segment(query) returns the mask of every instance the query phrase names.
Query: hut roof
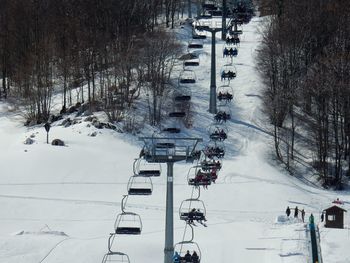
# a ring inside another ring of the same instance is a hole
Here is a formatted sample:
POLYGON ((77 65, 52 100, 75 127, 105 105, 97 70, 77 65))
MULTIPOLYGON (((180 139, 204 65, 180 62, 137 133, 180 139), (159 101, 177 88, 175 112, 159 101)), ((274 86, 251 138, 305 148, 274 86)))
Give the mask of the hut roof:
POLYGON ((333 206, 323 210, 323 211, 336 210, 341 210, 345 212, 346 212, 348 211, 336 205, 333 205, 333 206))

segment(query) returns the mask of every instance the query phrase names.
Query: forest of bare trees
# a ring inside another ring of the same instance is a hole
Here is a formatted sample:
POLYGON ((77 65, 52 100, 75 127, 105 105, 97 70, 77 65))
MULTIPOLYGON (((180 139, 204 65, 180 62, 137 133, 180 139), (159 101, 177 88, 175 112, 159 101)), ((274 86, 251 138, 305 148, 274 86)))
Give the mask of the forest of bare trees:
POLYGON ((275 155, 292 172, 296 164, 305 161, 313 166, 326 186, 334 186, 341 189, 343 176, 349 176, 350 152, 350 0, 310 0, 306 1, 292 0, 271 0, 266 2, 272 15, 266 18, 267 22, 263 29, 263 38, 258 57, 258 67, 264 82, 264 105, 273 127, 275 155))
POLYGON ((111 121, 119 121, 124 118, 125 111, 131 107, 143 88, 149 94, 150 124, 155 125, 160 121, 160 101, 169 83, 170 72, 179 47, 172 35, 166 32, 166 27, 174 27, 175 20, 184 10, 186 1, 178 0, 64 0, 60 1, 52 0, 0 0, 0 75, 1 79, 0 99, 13 99, 25 108, 25 116, 28 122, 41 123, 47 121, 51 113, 53 94, 62 94, 62 113, 66 112, 72 105, 86 103, 92 110, 99 108, 104 110, 111 121))

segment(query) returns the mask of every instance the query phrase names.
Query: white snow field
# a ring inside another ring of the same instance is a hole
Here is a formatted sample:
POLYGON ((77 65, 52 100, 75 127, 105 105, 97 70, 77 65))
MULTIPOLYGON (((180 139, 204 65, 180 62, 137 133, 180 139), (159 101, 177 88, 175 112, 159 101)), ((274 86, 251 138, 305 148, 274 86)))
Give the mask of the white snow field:
MULTIPOLYGON (((0 263, 58 263, 62 262, 87 263, 100 262, 107 251, 107 242, 110 232, 114 232, 114 222, 119 211, 122 195, 126 193, 126 185, 131 174, 134 158, 138 157, 142 144, 135 137, 104 129, 98 131, 96 138, 87 135, 96 129, 83 122, 66 128, 56 125, 51 128, 50 139, 58 138, 65 141, 66 147, 57 147, 46 144, 46 133, 43 127, 24 128, 22 119, 9 109, 9 104, 0 101, 0 263), (22 144, 33 133, 35 142, 31 145, 22 144)), ((233 59, 239 76, 231 82, 234 90, 234 99, 231 106, 232 120, 228 122, 229 136, 225 143, 226 155, 217 182, 201 192, 201 199, 206 203, 208 227, 196 226, 194 240, 200 247, 202 256, 201 263, 217 262, 222 263, 240 262, 245 263, 290 263, 307 262, 309 255, 304 224, 297 220, 287 220, 283 215, 287 206, 305 208, 307 218, 313 212, 317 223, 320 211, 332 205, 331 201, 338 197, 345 201, 344 209, 349 210, 349 192, 331 192, 303 182, 289 175, 272 160, 272 139, 268 131, 268 122, 261 112, 260 96, 262 87, 255 69, 255 53, 259 43, 258 27, 260 19, 255 17, 250 24, 244 26, 238 57, 233 59)), ((130 196, 125 210, 138 213, 142 219, 143 225, 142 234, 138 236, 117 236, 112 249, 128 253, 132 262, 152 263, 163 261, 165 214, 166 169, 163 165, 163 176, 153 179, 154 187, 152 196, 130 196)), ((195 69, 197 83, 191 85, 196 114, 194 128, 186 134, 208 140, 207 129, 214 117, 208 113, 210 58, 210 38, 208 38, 200 55, 200 66, 195 69)), ((321 240, 324 262, 350 262, 350 239, 347 229, 334 231, 321 227, 321 240)), ((191 196, 192 190, 185 180, 191 164, 175 164, 174 195, 175 243, 183 239, 185 224, 179 220, 178 211, 181 201, 191 196)), ((217 82, 220 86, 220 69, 228 60, 222 58, 223 43, 218 37, 217 52, 217 82)), ((185 26, 183 33, 190 33, 185 26)))

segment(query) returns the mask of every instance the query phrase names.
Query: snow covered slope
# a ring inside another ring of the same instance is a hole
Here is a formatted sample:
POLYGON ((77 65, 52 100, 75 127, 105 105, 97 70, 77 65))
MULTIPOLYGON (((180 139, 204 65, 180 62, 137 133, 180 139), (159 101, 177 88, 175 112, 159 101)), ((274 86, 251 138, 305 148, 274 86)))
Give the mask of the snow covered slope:
MULTIPOLYGON (((57 263, 61 262, 90 263, 100 262, 107 251, 107 239, 113 227, 116 216, 120 211, 121 196, 126 193, 126 185, 132 173, 132 165, 140 150, 141 144, 133 137, 108 130, 99 130, 96 137, 87 136, 96 129, 83 122, 66 128, 53 126, 49 137, 65 140, 66 147, 56 147, 46 144, 46 133, 42 127, 24 128, 15 113, 9 112, 7 105, 1 102, 0 121, 0 263, 57 263), (34 133, 34 145, 26 145, 22 142, 34 133)), ((287 206, 305 208, 308 217, 312 212, 316 215, 338 196, 348 202, 348 193, 329 192, 307 185, 288 175, 270 159, 271 141, 267 123, 260 110, 260 95, 261 85, 254 66, 254 56, 259 43, 257 28, 260 18, 254 18, 250 24, 245 26, 238 57, 234 59, 239 75, 232 82, 235 97, 232 103, 232 120, 227 124, 230 132, 225 145, 227 154, 217 182, 201 192, 201 199, 206 203, 208 227, 195 227, 195 239, 202 251, 202 263, 211 262, 285 262, 305 262, 308 256, 304 224, 297 220, 276 220, 284 211, 287 206)), ((115 247, 129 255, 132 262, 163 262, 165 203, 165 176, 153 180, 155 194, 145 197, 130 197, 126 209, 140 214, 143 221, 143 233, 139 236, 124 236, 116 238, 115 247)), ((210 39, 207 39, 200 60, 201 65, 196 68, 197 82, 192 89, 197 114, 192 135, 208 138, 206 130, 214 117, 207 112, 208 106, 210 59, 210 39)), ((192 189, 185 183, 190 164, 175 164, 175 241, 182 241, 185 225, 178 218, 177 210, 182 200, 191 197, 192 189)), ((218 85, 220 68, 227 62, 222 56, 223 42, 218 39, 217 51, 218 85)), ((346 235, 341 241, 350 245, 346 235)), ((331 241, 322 243, 333 246, 331 241)), ((350 208, 347 202, 344 209, 350 208)))

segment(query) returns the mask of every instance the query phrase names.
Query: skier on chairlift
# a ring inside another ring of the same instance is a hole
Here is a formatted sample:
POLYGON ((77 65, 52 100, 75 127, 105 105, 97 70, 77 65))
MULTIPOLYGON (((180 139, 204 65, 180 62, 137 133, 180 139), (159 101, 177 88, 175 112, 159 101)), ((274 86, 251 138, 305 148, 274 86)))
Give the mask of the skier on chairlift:
POLYGON ((197 251, 194 251, 191 257, 192 263, 198 263, 199 262, 199 258, 196 252, 197 251))
POLYGON ((188 249, 187 252, 184 257, 185 262, 188 263, 192 261, 192 257, 188 249))
POLYGON ((173 263, 180 263, 181 259, 181 257, 178 252, 175 252, 175 253, 173 257, 173 263))

